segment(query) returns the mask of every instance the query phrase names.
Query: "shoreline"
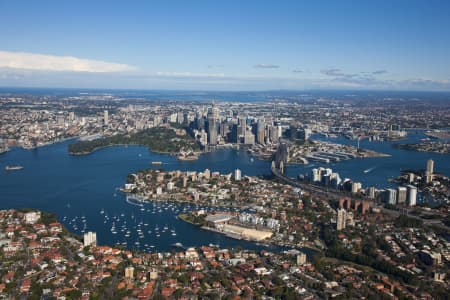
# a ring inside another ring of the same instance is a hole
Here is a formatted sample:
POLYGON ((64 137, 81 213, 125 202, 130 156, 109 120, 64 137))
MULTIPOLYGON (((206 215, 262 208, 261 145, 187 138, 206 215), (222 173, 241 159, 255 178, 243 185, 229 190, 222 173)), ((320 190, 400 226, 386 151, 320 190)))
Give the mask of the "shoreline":
POLYGON ((122 188, 118 189, 127 195, 129 195, 133 197, 141 197, 144 199, 138 201, 142 203, 143 202, 150 202, 154 201, 159 202, 165 202, 184 203, 196 205, 201 205, 211 207, 232 208, 242 209, 246 209, 246 206, 239 206, 225 205, 221 204, 211 205, 207 203, 200 202, 196 202, 184 200, 174 199, 169 199, 165 197, 157 198, 147 198, 149 197, 143 195, 137 194, 127 191, 122 188))
MULTIPOLYGON (((400 150, 417 152, 426 153, 431 153, 443 155, 448 155, 450 154, 450 150, 446 151, 441 151, 429 149, 431 150, 429 150, 421 148, 421 146, 424 144, 420 143, 413 143, 411 144, 397 144, 393 145, 393 147, 400 150)), ((431 142, 434 143, 440 143, 438 142, 431 142)))
POLYGON ((197 227, 200 227, 201 225, 200 223, 196 223, 189 221, 186 217, 187 215, 183 213, 177 215, 177 218, 181 220, 197 227))
MULTIPOLYGON (((144 147, 150 152, 156 153, 158 154, 177 155, 180 153, 178 152, 174 152, 162 151, 154 150, 142 144, 135 144, 129 143, 131 144, 115 144, 107 145, 95 148, 90 151, 80 152, 74 152, 68 151, 69 155, 76 156, 81 156, 93 154, 95 152, 104 149, 117 146, 121 146, 125 147, 130 146, 135 146, 144 147)), ((194 152, 199 155, 203 154, 203 152, 194 152)))
POLYGON ((307 245, 300 245, 302 246, 294 245, 290 245, 288 244, 284 245, 280 245, 270 239, 259 241, 247 238, 246 237, 231 233, 222 231, 214 228, 199 224, 194 223, 188 220, 184 217, 181 216, 184 214, 178 214, 178 219, 185 222, 204 230, 220 234, 226 237, 241 241, 245 241, 248 242, 253 243, 259 246, 272 247, 270 246, 277 247, 282 247, 296 249, 307 249, 315 254, 322 252, 319 248, 307 245))

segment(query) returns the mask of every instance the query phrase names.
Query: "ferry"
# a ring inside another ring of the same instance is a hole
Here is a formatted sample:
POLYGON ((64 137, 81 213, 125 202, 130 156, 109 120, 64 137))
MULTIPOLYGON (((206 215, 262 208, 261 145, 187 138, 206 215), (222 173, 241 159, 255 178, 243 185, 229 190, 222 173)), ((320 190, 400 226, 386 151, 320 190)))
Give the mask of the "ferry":
POLYGON ((9 171, 20 170, 24 168, 23 166, 18 166, 20 165, 15 166, 11 166, 7 165, 5 168, 6 171, 9 171))
POLYGON ((151 164, 154 165, 160 165, 163 163, 160 161, 152 161, 151 164))

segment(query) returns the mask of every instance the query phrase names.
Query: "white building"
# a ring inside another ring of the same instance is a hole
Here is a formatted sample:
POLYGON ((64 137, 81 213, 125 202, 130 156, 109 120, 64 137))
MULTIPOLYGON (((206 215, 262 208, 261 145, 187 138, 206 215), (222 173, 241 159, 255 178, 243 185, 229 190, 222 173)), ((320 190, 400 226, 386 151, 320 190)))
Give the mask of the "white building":
POLYGON ((89 231, 90 232, 85 233, 83 237, 84 246, 95 246, 97 245, 96 234, 97 233, 93 232, 89 231))
POLYGON ((157 195, 161 195, 162 193, 162 187, 157 187, 156 192, 157 195))
POLYGON ((359 182, 352 182, 351 191, 354 194, 358 193, 359 191, 362 187, 361 183, 359 182))
POLYGON ((416 205, 417 195, 417 189, 416 187, 412 185, 408 185, 408 194, 407 201, 409 206, 414 206, 416 205))
POLYGON ((386 189, 386 201, 388 204, 395 205, 397 204, 397 191, 398 190, 389 188, 390 189, 386 189))
POLYGON ((306 258, 307 260, 306 254, 301 252, 301 253, 297 255, 297 265, 301 265, 306 263, 306 258))
POLYGON ((407 188, 402 186, 400 186, 398 187, 397 202, 398 204, 402 204, 406 202, 407 196, 407 188))
POLYGON ((345 229, 346 225, 346 221, 347 217, 346 214, 347 216, 345 209, 338 209, 337 212, 337 230, 340 230, 345 229))
POLYGON ((236 181, 240 181, 241 179, 241 171, 240 169, 236 169, 234 173, 234 178, 236 181))
POLYGON ((25 219, 25 223, 30 224, 34 224, 40 219, 41 215, 41 213, 39 212, 27 212, 29 213, 25 213, 24 217, 25 219))
POLYGON ((320 182, 321 180, 321 174, 320 169, 314 168, 311 171, 311 181, 314 182, 320 182))
POLYGON ((108 110, 104 110, 104 119, 103 117, 104 121, 104 125, 107 126, 109 122, 109 115, 108 110))

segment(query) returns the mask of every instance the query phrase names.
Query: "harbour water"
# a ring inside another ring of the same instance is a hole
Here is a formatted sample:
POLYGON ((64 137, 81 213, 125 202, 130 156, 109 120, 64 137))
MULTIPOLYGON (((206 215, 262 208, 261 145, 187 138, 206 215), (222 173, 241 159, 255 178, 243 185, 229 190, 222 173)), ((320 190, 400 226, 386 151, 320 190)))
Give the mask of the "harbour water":
POLYGON ((224 173, 231 172, 238 167, 245 170, 245 174, 252 175, 263 173, 269 174, 269 162, 255 160, 251 162, 248 154, 234 150, 227 150, 203 155, 198 161, 179 161, 173 156, 149 152, 145 147, 135 146, 122 146, 106 148, 85 156, 70 156, 67 152, 67 146, 72 140, 31 150, 15 148, 0 157, 0 209, 29 207, 56 213, 60 221, 70 230, 80 234, 84 231, 92 230, 96 231, 99 244, 113 245, 127 241, 127 247, 163 251, 169 251, 174 243, 180 243, 187 247, 213 244, 225 247, 239 247, 247 249, 280 249, 256 244, 252 242, 232 239, 219 234, 203 230, 176 218, 177 214, 185 209, 196 208, 185 204, 173 204, 161 202, 138 205, 126 201, 126 195, 117 189, 124 184, 127 174, 146 168, 162 168, 174 170, 203 170, 207 168, 224 173), (4 166, 14 164, 21 164, 25 169, 12 172, 5 171, 4 166), (151 161, 161 161, 163 165, 152 165, 151 161))
MULTIPOLYGON (((59 219, 69 229, 79 233, 90 230, 96 231, 99 244, 111 244, 127 242, 127 247, 150 250, 169 251, 174 243, 181 243, 185 246, 194 246, 217 244, 223 247, 240 247, 248 249, 265 249, 265 247, 251 242, 231 239, 219 234, 206 231, 177 219, 176 215, 182 211, 196 208, 185 204, 153 203, 142 205, 126 202, 126 195, 117 190, 125 183, 127 174, 146 168, 163 168, 167 170, 193 170, 202 171, 206 168, 223 173, 231 173, 237 168, 241 169, 243 175, 270 175, 270 162, 253 159, 247 152, 240 150, 228 149, 201 155, 198 161, 178 161, 175 156, 149 152, 145 147, 135 146, 122 146, 106 148, 85 156, 69 156, 67 150, 67 145, 73 141, 67 141, 31 150, 15 148, 0 156, 0 209, 29 207, 56 213, 59 219), (24 169, 12 172, 4 171, 5 165, 22 165, 24 169), (151 161, 161 161, 163 165, 152 165, 151 161)), ((399 174, 400 169, 415 168, 424 168, 427 159, 432 158, 435 162, 436 171, 450 176, 450 155, 398 150, 389 143, 362 141, 360 146, 392 155, 386 158, 357 159, 324 166, 333 168, 344 177, 348 177, 362 182, 364 186, 374 185, 380 187, 388 185, 387 179, 399 174)), ((301 173, 306 173, 321 164, 314 164, 305 166, 287 166, 287 173, 294 178, 301 173)), ((412 133, 408 142, 424 137, 421 133, 412 133)), ((340 138, 331 140, 343 143, 357 143, 340 138)))
MULTIPOLYGON (((444 154, 423 152, 403 150, 393 147, 394 144, 405 143, 415 143, 426 137, 422 131, 409 131, 407 139, 389 142, 373 142, 366 139, 360 141, 360 148, 367 149, 390 155, 389 157, 377 157, 361 159, 356 159, 327 164, 313 162, 307 165, 289 165, 286 169, 287 174, 292 177, 296 177, 300 174, 306 174, 310 172, 312 168, 322 167, 331 168, 339 173, 342 178, 348 178, 362 183, 363 187, 367 187, 374 186, 378 188, 382 188, 395 185, 387 181, 400 175, 400 170, 414 169, 416 170, 425 169, 427 160, 433 158, 435 172, 450 176, 450 154, 444 154)), ((317 135, 313 138, 336 143, 353 145, 357 148, 357 141, 347 139, 343 137, 331 138, 325 138, 317 135)))

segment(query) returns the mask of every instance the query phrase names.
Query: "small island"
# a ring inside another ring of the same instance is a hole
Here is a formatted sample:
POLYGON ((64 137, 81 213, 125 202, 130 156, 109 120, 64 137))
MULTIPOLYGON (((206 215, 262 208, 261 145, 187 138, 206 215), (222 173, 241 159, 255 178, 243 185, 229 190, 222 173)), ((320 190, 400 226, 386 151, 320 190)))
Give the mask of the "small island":
POLYGON ((197 157, 197 152, 199 151, 199 147, 195 140, 188 135, 184 130, 176 129, 169 127, 155 127, 128 134, 122 134, 86 141, 78 141, 68 146, 69 153, 72 155, 86 155, 103 148, 119 145, 140 145, 148 147, 151 151, 160 153, 177 154, 181 157, 185 157, 185 153, 189 153, 189 158, 197 157))

